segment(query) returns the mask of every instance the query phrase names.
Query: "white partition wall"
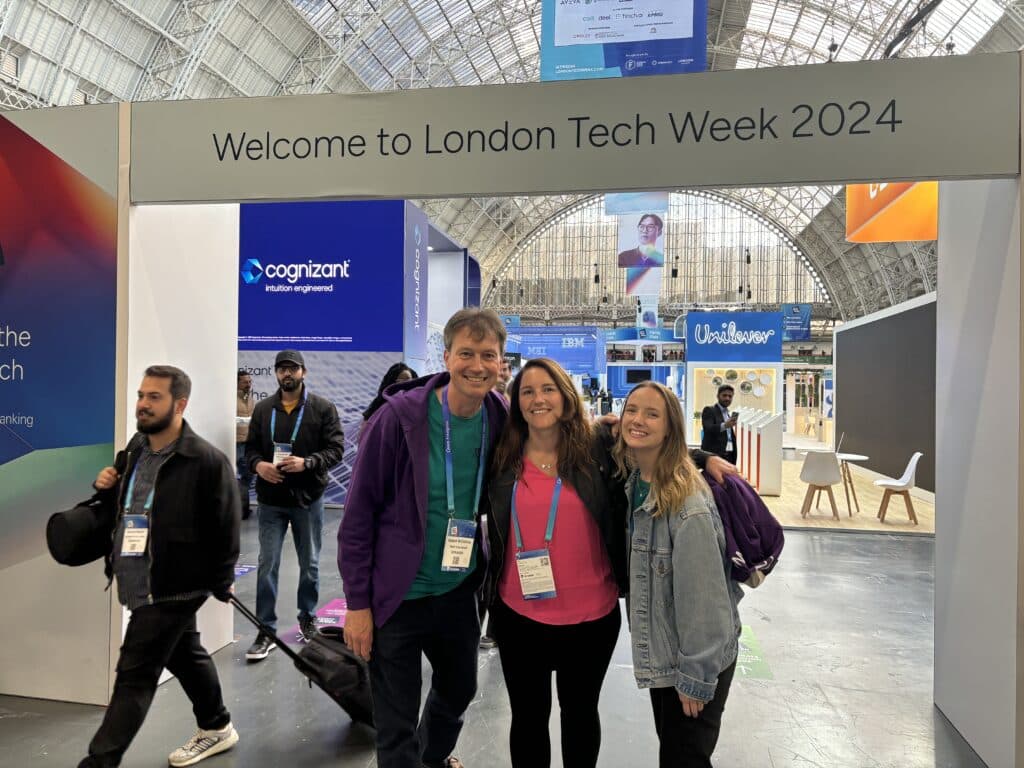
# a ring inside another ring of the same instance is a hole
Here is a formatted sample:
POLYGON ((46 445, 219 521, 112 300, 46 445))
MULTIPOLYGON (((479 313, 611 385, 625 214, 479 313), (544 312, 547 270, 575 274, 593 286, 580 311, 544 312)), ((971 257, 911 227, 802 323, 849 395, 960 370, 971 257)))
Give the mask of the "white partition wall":
POLYGON ((1021 307, 1020 197, 1018 180, 943 183, 940 188, 936 379, 936 408, 935 703, 991 768, 1021 765, 1019 690, 1021 639, 1021 611, 1018 573, 1021 495, 1020 479, 1021 307))
MULTIPOLYGON (((201 435, 233 459, 237 360, 239 216, 237 204, 137 207, 129 213, 129 296, 128 305, 127 402, 132 408, 144 368, 152 364, 173 364, 185 370, 193 381, 192 395, 185 413, 186 420, 201 435)), ((233 615, 228 605, 209 600, 199 613, 199 627, 206 649, 212 652, 233 641, 233 615)), ((121 437, 126 441, 134 428, 134 418, 129 416, 127 433, 121 437)))

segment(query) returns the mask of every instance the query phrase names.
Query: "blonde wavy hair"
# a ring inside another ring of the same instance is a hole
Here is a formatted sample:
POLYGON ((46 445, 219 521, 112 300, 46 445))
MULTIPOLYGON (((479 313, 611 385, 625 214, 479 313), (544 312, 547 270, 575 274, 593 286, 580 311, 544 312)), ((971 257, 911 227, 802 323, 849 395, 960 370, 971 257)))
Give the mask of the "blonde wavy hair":
MULTIPOLYGON (((653 515, 671 514, 681 510, 687 497, 706 488, 703 478, 690 456, 685 436, 685 423, 680 403, 672 391, 663 385, 652 381, 647 381, 639 384, 631 390, 625 401, 620 419, 623 417, 633 395, 641 389, 652 389, 660 395, 663 402, 666 435, 652 476, 651 493, 656 505, 653 515)), ((612 452, 620 477, 626 477, 637 467, 632 451, 627 445, 624 438, 624 431, 621 427, 612 452)))

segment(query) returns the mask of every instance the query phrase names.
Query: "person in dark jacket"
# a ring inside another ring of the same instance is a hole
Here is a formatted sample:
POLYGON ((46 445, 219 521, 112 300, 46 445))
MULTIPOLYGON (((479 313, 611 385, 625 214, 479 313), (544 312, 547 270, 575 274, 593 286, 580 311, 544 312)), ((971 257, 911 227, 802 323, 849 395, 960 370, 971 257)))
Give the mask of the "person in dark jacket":
POLYGON ((111 548, 105 557, 107 578, 116 578, 119 601, 132 612, 119 656, 113 693, 103 721, 89 745, 89 753, 78 768, 104 768, 117 765, 144 721, 164 667, 177 677, 193 705, 199 729, 187 743, 169 756, 170 766, 188 766, 233 747, 239 738, 224 703, 214 663, 199 641, 195 613, 210 595, 224 602, 230 598, 238 555, 241 507, 234 469, 226 456, 196 434, 182 418, 192 389, 190 379, 182 370, 169 366, 150 366, 139 388, 136 410, 138 432, 116 457, 114 466, 103 469, 95 480, 101 519, 109 531, 111 548))
POLYGON ((479 545, 480 503, 486 498, 488 458, 508 415, 505 399, 491 390, 498 378, 506 332, 495 311, 468 307, 454 314, 444 328, 444 358, 447 372, 392 386, 385 393, 386 403, 369 422, 363 434, 338 535, 338 561, 348 607, 344 631, 347 644, 371 666, 378 768, 460 768, 462 764, 452 754, 463 724, 463 714, 475 695, 480 631, 476 595, 485 567, 479 545), (431 690, 420 713, 424 655, 433 669, 431 690))
POLYGON ((625 538, 626 498, 609 456, 610 435, 604 426, 592 426, 570 377, 552 360, 537 358, 529 360, 511 384, 509 421, 497 447, 489 493, 488 531, 491 555, 486 593, 490 596, 491 631, 496 638, 511 706, 510 754, 513 768, 547 768, 552 761, 548 726, 551 706, 552 674, 556 677, 560 711, 562 763, 568 768, 595 768, 601 743, 598 697, 621 626, 619 599, 625 588, 625 538))
POLYGON ((736 414, 730 413, 728 409, 732 402, 734 394, 734 388, 728 384, 723 384, 718 388, 716 405, 706 406, 702 411, 702 439, 701 446, 702 450, 715 454, 734 464, 737 457, 736 426, 738 418, 736 414))
MULTIPOLYGON (((328 483, 328 470, 340 462, 344 454, 344 438, 336 407, 326 399, 309 392, 304 380, 306 370, 303 356, 296 350, 284 350, 277 354, 274 366, 280 389, 273 395, 259 402, 254 408, 246 446, 246 462, 257 475, 259 542, 256 615, 271 629, 276 629, 276 602, 281 554, 286 531, 291 527, 300 567, 297 597, 300 631, 303 639, 308 639, 315 630, 315 613, 319 595, 319 568, 324 508, 323 495, 328 483)), ((275 646, 274 638, 260 632, 246 654, 247 661, 263 660, 275 646)))
POLYGON ((366 424, 372 416, 385 402, 384 391, 393 384, 420 378, 415 370, 401 361, 392 365, 383 376, 379 386, 377 395, 367 408, 362 415, 363 421, 360 427, 360 436, 366 424))

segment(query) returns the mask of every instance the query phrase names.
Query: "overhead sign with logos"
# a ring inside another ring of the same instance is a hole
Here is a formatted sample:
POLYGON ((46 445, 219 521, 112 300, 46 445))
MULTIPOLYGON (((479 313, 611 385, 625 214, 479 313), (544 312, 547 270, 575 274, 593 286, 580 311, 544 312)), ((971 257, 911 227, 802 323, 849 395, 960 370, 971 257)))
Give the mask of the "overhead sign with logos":
POLYGON ((629 327, 621 327, 613 329, 605 329, 602 333, 606 343, 630 342, 637 343, 669 342, 674 341, 671 329, 661 328, 629 327))
POLYGON ((881 182, 869 184, 848 185, 846 189, 846 240, 859 243, 886 242, 927 241, 938 239, 938 183, 934 181, 913 183, 881 182))
POLYGON ((603 347, 599 348, 598 344, 599 336, 597 328, 593 326, 520 326, 515 332, 519 342, 519 353, 523 362, 531 358, 545 357, 555 360, 569 373, 578 375, 593 374, 604 370, 603 347))
POLYGON ((812 304, 784 303, 782 307, 783 321, 783 341, 804 341, 811 339, 811 322, 812 304))
MULTIPOLYGON (((404 316, 402 275, 412 273, 405 268, 403 201, 369 201, 361 202, 252 204, 240 206, 239 283, 239 349, 264 350, 293 347, 306 351, 402 351, 404 316)), ((426 284, 422 284, 422 295, 425 309, 426 284)), ((425 334, 425 310, 421 318, 425 334)), ((416 305, 408 304, 411 314, 416 305)))
POLYGON ((783 313, 733 312, 690 312, 687 317, 687 362, 782 362, 782 337, 783 313))
POLYGON ((517 84, 456 88, 423 88, 374 93, 145 102, 131 105, 131 198, 133 203, 270 200, 325 198, 433 198, 677 188, 695 186, 742 186, 831 183, 838 179, 867 182, 887 178, 911 180, 1016 176, 1019 170, 1020 59, 1014 53, 835 63, 828 65, 828 78, 817 65, 642 78, 517 84))
POLYGON ((707 0, 543 0, 541 39, 541 81, 674 74, 706 70, 706 50, 707 0))

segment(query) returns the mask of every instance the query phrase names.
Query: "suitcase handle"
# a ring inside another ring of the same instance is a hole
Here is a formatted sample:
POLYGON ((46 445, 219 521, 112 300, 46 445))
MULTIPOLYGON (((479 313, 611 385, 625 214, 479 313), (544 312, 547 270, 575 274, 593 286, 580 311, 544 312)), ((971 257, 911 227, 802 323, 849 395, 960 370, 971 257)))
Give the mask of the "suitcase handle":
POLYGON ((309 669, 307 662, 275 633, 270 627, 265 624, 242 602, 232 593, 229 598, 229 602, 251 623, 262 633, 273 638, 278 648, 282 650, 301 670, 305 670, 309 669))

